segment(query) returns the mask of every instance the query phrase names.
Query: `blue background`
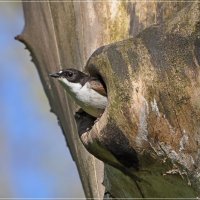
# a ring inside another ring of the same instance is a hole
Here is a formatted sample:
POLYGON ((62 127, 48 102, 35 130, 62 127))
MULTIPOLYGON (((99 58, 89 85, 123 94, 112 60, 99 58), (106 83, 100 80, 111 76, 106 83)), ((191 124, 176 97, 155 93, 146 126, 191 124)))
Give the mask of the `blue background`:
POLYGON ((55 116, 50 111, 48 101, 45 95, 35 67, 32 62, 28 51, 24 49, 24 45, 14 39, 14 37, 22 32, 24 23, 22 7, 21 3, 4 3, 0 2, 0 113, 0 198, 75 198, 84 197, 82 188, 75 164, 72 160, 68 150, 63 136, 59 127, 55 116))

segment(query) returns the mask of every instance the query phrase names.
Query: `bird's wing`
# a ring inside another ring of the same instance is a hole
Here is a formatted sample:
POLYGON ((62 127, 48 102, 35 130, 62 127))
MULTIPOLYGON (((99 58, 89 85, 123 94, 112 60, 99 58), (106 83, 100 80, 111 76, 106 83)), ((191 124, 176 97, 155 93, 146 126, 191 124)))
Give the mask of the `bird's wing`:
POLYGON ((107 96, 107 93, 103 85, 100 81, 96 79, 97 80, 90 80, 90 84, 91 88, 100 94, 104 96, 107 96))

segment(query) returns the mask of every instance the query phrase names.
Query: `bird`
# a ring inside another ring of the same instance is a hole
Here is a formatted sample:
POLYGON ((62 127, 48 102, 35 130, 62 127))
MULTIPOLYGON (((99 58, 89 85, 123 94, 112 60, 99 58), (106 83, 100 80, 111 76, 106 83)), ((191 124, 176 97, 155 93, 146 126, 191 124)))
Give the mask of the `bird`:
POLYGON ((90 76, 76 69, 71 68, 67 68, 55 73, 49 74, 50 76, 59 80, 64 87, 66 91, 79 106, 87 113, 92 116, 96 118, 100 117, 103 113, 107 105, 108 101, 106 87, 103 81, 100 79, 96 77, 90 76))

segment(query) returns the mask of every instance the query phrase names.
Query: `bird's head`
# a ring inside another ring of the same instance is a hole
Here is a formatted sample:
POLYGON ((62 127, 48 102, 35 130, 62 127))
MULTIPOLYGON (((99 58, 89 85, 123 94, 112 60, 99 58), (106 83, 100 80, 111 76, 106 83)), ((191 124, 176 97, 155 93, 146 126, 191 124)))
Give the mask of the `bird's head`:
POLYGON ((51 74, 48 74, 52 77, 57 79, 63 83, 64 85, 69 86, 73 83, 80 83, 81 85, 84 84, 88 76, 89 75, 87 75, 80 71, 75 69, 71 69, 72 68, 68 69, 65 69, 55 73, 51 74))

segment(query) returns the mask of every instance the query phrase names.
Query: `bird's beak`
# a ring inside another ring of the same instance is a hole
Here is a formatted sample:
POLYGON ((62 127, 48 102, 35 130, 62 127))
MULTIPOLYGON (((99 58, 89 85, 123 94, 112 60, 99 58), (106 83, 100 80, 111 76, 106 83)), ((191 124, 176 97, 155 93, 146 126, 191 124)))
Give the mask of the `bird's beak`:
POLYGON ((58 73, 52 73, 54 74, 50 74, 48 75, 54 78, 59 78, 60 76, 60 74, 58 73))

